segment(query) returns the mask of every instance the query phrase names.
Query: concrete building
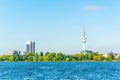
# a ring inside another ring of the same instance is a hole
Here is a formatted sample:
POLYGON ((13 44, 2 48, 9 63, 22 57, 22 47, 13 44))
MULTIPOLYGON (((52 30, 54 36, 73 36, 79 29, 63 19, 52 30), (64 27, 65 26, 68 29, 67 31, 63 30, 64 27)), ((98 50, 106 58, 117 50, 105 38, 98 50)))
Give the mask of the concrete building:
POLYGON ((35 42, 33 41, 27 41, 26 46, 26 51, 27 53, 32 52, 36 53, 35 52, 35 42))
POLYGON ((36 53, 35 52, 35 42, 33 40, 32 45, 32 52, 36 53))
MULTIPOLYGON (((98 52, 96 51, 86 50, 85 53, 88 54, 98 54, 98 52)), ((80 52, 83 54, 84 54, 84 51, 80 52)))
POLYGON ((14 50, 9 52, 8 51, 8 55, 21 55, 21 51, 14 50))
POLYGON ((86 46, 87 38, 85 34, 86 34, 85 30, 85 26, 83 26, 83 36, 82 40, 83 46, 83 53, 86 54, 86 46))

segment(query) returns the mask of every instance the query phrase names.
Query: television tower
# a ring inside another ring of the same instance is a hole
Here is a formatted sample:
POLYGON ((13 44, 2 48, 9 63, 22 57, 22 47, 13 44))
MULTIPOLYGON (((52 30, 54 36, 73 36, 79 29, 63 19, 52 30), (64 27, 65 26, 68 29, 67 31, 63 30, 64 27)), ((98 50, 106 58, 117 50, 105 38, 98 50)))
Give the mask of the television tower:
POLYGON ((83 52, 85 55, 86 51, 86 42, 87 38, 85 34, 86 34, 85 30, 85 26, 83 26, 83 37, 82 41, 83 45, 83 52))

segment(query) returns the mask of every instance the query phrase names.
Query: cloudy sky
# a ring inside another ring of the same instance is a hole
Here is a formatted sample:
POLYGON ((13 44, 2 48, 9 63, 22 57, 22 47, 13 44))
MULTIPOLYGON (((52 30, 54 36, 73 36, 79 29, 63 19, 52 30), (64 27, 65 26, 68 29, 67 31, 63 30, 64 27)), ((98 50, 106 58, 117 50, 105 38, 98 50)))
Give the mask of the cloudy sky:
POLYGON ((78 53, 82 50, 82 28, 84 24, 86 27, 87 45, 87 49, 90 50, 98 51, 103 52, 109 52, 111 51, 120 53, 120 36, 119 38, 120 32, 120 0, 0 0, 0 53, 3 54, 7 53, 9 51, 14 50, 18 50, 25 51, 25 45, 27 40, 32 40, 36 42, 36 50, 37 52, 41 51, 46 52, 48 51, 53 52, 62 52, 67 54, 78 53))

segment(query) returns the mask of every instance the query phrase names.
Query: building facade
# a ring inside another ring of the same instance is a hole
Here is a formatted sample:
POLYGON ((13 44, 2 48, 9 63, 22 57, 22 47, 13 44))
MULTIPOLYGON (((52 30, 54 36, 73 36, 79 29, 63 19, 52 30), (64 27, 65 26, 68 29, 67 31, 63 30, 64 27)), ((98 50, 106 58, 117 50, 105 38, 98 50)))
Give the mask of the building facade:
POLYGON ((8 52, 7 55, 21 55, 21 51, 15 50, 8 52))
POLYGON ((34 52, 35 54, 35 42, 33 41, 27 41, 26 46, 26 51, 27 53, 34 52))

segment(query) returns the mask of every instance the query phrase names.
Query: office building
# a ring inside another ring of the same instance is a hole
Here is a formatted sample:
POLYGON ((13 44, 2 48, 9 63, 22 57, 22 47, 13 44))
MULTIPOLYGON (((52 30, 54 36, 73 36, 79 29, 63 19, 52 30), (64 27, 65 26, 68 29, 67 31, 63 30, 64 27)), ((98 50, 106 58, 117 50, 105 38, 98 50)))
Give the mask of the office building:
POLYGON ((26 51, 27 53, 34 52, 35 54, 35 42, 33 41, 27 41, 26 46, 26 51))

